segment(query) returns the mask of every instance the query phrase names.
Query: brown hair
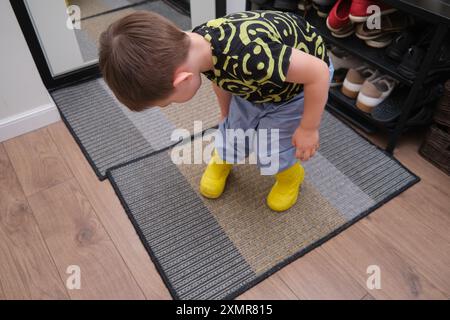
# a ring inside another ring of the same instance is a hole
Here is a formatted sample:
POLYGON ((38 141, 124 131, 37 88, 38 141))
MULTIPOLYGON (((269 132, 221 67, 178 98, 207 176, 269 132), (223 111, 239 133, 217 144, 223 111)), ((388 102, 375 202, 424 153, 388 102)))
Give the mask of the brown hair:
POLYGON ((146 11, 137 11, 111 24, 106 31, 100 35, 99 65, 105 80, 118 99, 130 109, 136 111, 144 110, 150 102, 167 98, 173 90, 173 76, 176 68, 183 63, 187 56, 190 41, 188 36, 173 23, 158 14, 146 11))

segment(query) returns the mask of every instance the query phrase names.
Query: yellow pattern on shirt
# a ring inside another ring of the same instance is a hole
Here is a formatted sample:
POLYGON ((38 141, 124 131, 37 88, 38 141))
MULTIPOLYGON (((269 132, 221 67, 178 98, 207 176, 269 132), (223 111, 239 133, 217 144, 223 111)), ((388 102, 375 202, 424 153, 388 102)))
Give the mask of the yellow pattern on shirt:
POLYGON ((268 102, 280 102, 289 100, 302 91, 303 85, 285 82, 292 48, 298 49, 328 62, 325 46, 321 36, 317 34, 316 29, 299 16, 292 13, 273 11, 247 11, 229 15, 224 17, 209 21, 193 29, 211 43, 213 54, 214 70, 210 72, 204 72, 206 76, 221 88, 250 101, 257 103, 268 102))

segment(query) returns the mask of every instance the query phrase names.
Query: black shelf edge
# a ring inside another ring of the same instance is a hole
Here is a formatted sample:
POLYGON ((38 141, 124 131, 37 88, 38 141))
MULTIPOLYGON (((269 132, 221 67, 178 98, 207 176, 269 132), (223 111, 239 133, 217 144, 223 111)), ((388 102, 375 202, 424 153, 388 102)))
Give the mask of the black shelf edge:
POLYGON ((387 122, 389 123, 379 121, 375 119, 369 114, 361 110, 356 107, 356 100, 347 97, 337 88, 330 88, 329 94, 331 98, 337 101, 349 110, 356 114, 360 117, 364 119, 368 122, 377 127, 381 129, 388 130, 387 127, 392 126, 392 123, 396 122, 387 122))
POLYGON ((328 43, 333 44, 345 50, 351 54, 363 60, 377 68, 384 73, 389 75, 404 84, 410 86, 413 84, 413 80, 403 76, 396 70, 398 63, 390 60, 385 54, 385 50, 383 49, 372 48, 366 45, 364 41, 356 37, 354 34, 345 38, 335 38, 331 33, 326 26, 325 18, 318 17, 315 11, 310 11, 306 17, 306 20, 317 29, 319 33, 328 43))
POLYGON ((355 126, 367 133, 370 134, 376 133, 379 129, 373 125, 365 119, 350 111, 346 108, 344 108, 339 104, 330 99, 327 103, 326 108, 329 111, 345 122, 346 122, 355 126))
POLYGON ((358 113, 361 117, 367 118, 367 121, 375 121, 366 113, 362 111, 356 107, 356 101, 357 100, 346 97, 340 90, 341 87, 337 88, 331 88, 330 87, 329 94, 332 98, 337 100, 353 111, 358 113))
POLYGON ((381 122, 375 119, 369 114, 362 111, 356 107, 356 101, 347 97, 341 93, 340 89, 336 88, 330 88, 329 95, 331 99, 336 101, 351 114, 352 114, 362 119, 366 122, 379 129, 383 131, 388 131, 386 132, 392 131, 393 124, 395 126, 396 120, 389 122, 381 122))
POLYGON ((404 11, 434 24, 439 23, 450 24, 450 5, 448 1, 442 0, 383 0, 383 2, 387 4, 400 10, 404 11))

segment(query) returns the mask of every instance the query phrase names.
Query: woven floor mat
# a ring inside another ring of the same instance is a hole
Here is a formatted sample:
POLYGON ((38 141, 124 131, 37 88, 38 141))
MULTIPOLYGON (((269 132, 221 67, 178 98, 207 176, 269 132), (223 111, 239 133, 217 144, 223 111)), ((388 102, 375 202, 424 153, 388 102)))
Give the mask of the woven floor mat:
POLYGON ((272 176, 261 176, 255 165, 235 165, 228 180, 225 192, 218 200, 204 199, 198 192, 198 185, 206 164, 174 164, 171 155, 186 151, 192 142, 172 148, 109 170, 108 176, 138 234, 174 298, 181 299, 227 299, 235 297, 294 260, 320 245, 420 180, 396 160, 366 140, 326 111, 321 128, 321 148, 314 158, 304 163, 306 175, 298 201, 295 206, 283 213, 272 212, 266 205, 265 199, 274 181, 272 176))

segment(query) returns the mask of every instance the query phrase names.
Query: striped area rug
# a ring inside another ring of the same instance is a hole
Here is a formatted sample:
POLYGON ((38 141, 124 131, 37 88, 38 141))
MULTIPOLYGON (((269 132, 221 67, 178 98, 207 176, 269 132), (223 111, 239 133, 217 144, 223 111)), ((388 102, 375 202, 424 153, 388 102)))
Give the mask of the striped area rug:
POLYGON ((275 213, 266 207, 265 198, 274 182, 273 177, 259 175, 259 169, 252 165, 236 165, 229 178, 225 192, 218 200, 204 199, 198 192, 198 185, 206 164, 190 164, 174 165, 169 154, 176 149, 163 150, 108 170, 107 174, 129 217, 147 250, 174 298, 181 299, 228 299, 233 298, 294 260, 300 257, 342 231, 418 181, 417 177, 394 159, 356 133, 326 111, 321 128, 321 148, 315 157, 304 164, 306 175, 297 204, 284 213, 275 213))

